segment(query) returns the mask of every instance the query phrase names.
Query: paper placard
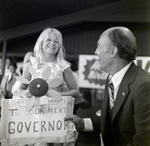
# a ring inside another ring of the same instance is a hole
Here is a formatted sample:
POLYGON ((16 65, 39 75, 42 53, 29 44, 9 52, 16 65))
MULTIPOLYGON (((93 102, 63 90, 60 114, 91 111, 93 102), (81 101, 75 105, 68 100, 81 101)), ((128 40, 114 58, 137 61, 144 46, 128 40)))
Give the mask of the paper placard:
POLYGON ((73 114, 73 110, 74 100, 72 97, 65 97, 60 101, 51 98, 47 98, 43 97, 45 98, 40 98, 36 101, 36 105, 40 106, 44 104, 48 104, 49 105, 49 109, 47 113, 44 113, 42 109, 40 109, 36 108, 36 106, 32 108, 28 113, 26 110, 26 103, 30 100, 26 98, 11 99, 7 99, 2 101, 2 145, 8 146, 10 145, 14 146, 18 144, 30 144, 38 142, 50 142, 54 143, 56 142, 58 143, 70 141, 72 139, 67 139, 66 136, 68 137, 68 123, 64 121, 65 116, 73 114))
MULTIPOLYGON (((96 55, 79 55, 79 86, 83 88, 89 88, 100 89, 104 89, 105 87, 105 82, 108 75, 108 73, 106 73, 100 70, 98 61, 98 56, 96 55)), ((141 67, 145 70, 150 73, 150 57, 144 56, 137 56, 136 60, 133 61, 137 64, 137 65, 141 67)))
POLYGON ((143 69, 150 73, 150 57, 144 56, 138 56, 134 62, 138 65, 136 66, 139 66, 143 68, 143 69))
POLYGON ((101 70, 100 70, 99 66, 99 62, 97 61, 98 59, 97 55, 79 55, 79 86, 83 88, 88 88, 101 89, 103 90, 105 86, 105 82, 108 75, 108 73, 106 73, 101 70))

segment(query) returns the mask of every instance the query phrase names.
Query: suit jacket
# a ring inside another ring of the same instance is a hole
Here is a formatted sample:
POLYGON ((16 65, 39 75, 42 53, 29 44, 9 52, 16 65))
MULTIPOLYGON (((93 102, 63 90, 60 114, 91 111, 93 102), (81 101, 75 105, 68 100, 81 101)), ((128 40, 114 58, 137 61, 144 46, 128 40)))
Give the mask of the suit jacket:
POLYGON ((108 85, 108 79, 106 82, 105 94, 101 109, 101 117, 97 118, 92 118, 93 126, 94 126, 94 130, 100 130, 102 134, 103 141, 105 146, 150 146, 150 75, 145 71, 138 67, 133 63, 132 63, 125 75, 120 85, 116 98, 115 104, 113 108, 112 119, 110 117, 109 106, 108 85))

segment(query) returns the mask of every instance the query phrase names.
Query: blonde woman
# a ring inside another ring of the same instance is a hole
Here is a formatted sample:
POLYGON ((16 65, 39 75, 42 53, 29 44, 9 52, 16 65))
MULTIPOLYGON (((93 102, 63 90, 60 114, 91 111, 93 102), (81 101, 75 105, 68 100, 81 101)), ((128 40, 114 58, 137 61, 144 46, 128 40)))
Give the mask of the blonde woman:
MULTIPOLYGON (((64 82, 63 83, 59 89, 60 94, 63 96, 71 96, 75 98, 79 96, 79 89, 73 76, 73 75, 72 71, 70 67, 70 63, 65 60, 65 50, 63 46, 62 34, 56 29, 52 28, 47 28, 42 32, 37 40, 37 41, 34 48, 34 57, 31 57, 30 62, 26 65, 24 70, 23 73, 23 77, 29 80, 32 78, 32 77, 29 71, 29 67, 31 66, 36 70, 39 75, 42 75, 43 71, 48 67, 49 67, 51 68, 50 73, 51 71, 49 79, 52 79, 57 77, 62 78, 64 82)), ((66 143, 51 144, 51 145, 68 146, 74 146, 75 144, 75 140, 74 142, 66 143)), ((27 85, 23 84, 22 83, 20 89, 26 89, 27 87, 27 85)), ((76 139, 77 137, 77 132, 76 130, 74 131, 76 139)))

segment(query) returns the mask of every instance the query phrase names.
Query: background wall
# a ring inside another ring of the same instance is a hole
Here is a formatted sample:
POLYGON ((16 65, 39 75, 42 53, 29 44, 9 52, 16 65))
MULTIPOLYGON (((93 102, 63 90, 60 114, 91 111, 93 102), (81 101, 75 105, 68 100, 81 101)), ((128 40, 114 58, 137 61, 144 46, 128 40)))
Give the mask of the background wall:
MULTIPOLYGON (((119 22, 88 22, 82 24, 69 27, 62 29, 64 28, 58 28, 62 33, 64 41, 64 46, 66 50, 66 58, 70 60, 71 59, 78 59, 78 55, 81 54, 94 54, 97 45, 97 41, 99 37, 103 31, 110 27, 117 26, 124 26, 129 28, 134 34, 137 40, 138 48, 138 55, 141 56, 150 56, 150 48, 149 50, 150 42, 150 24, 148 23, 139 23, 119 22)), ((17 61, 18 61, 22 60, 25 53, 33 50, 35 43, 38 37, 41 32, 38 33, 31 36, 18 38, 19 39, 9 40, 7 46, 7 53, 14 55, 17 61)))

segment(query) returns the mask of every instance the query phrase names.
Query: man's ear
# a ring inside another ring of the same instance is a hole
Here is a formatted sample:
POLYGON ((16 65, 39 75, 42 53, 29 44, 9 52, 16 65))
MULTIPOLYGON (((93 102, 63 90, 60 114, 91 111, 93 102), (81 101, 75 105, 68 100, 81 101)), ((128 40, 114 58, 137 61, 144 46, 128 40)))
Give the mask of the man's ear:
POLYGON ((111 52, 110 53, 111 57, 115 57, 118 53, 118 48, 116 46, 112 46, 111 52))

